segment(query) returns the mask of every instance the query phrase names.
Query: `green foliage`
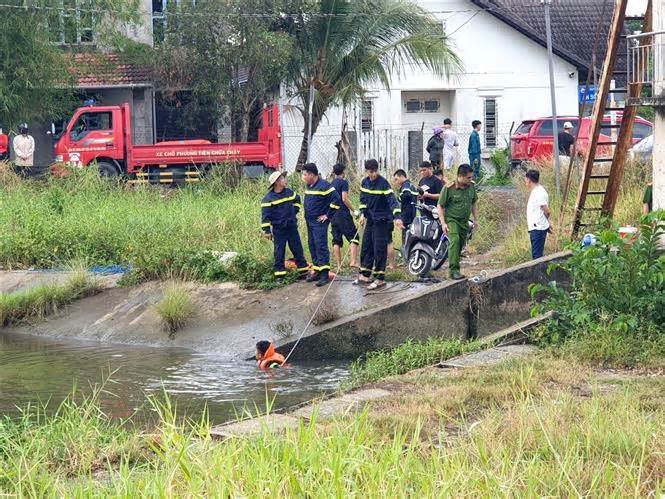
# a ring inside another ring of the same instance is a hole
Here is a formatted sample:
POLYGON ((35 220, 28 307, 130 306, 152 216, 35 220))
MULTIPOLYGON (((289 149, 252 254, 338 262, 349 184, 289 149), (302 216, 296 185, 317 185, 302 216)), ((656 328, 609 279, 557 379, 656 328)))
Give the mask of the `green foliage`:
POLYGON ((134 21, 138 10, 138 0, 88 0, 82 4, 81 18, 73 15, 67 17, 67 27, 62 26, 64 21, 52 0, 31 0, 27 2, 16 0, 7 0, 0 7, 0 59, 2 63, 0 71, 0 122, 7 128, 22 121, 59 118, 69 112, 76 102, 73 87, 73 73, 71 69, 71 54, 61 49, 57 44, 60 40, 60 32, 64 29, 66 34, 65 43, 71 43, 66 37, 75 32, 77 22, 93 27, 97 42, 102 42, 104 35, 115 33, 126 24, 134 21), (116 23, 105 23, 103 30, 99 29, 104 16, 92 16, 93 9, 113 10, 116 23), (16 8, 12 6, 20 6, 25 8, 16 8))
POLYGON ((182 278, 207 282, 236 280, 245 286, 267 289, 280 285, 272 276, 272 244, 262 238, 259 228, 261 199, 265 192, 265 185, 260 182, 243 180, 234 188, 225 188, 221 179, 188 188, 167 191, 152 187, 138 187, 103 181, 92 170, 76 171, 67 179, 51 179, 46 182, 19 181, 0 185, 0 264, 6 268, 52 268, 74 259, 85 259, 89 265, 123 264, 133 267, 132 275, 125 280, 135 283, 147 279, 182 278), (238 252, 239 256, 227 263, 221 263, 219 255, 226 251, 238 252))
POLYGON ((57 311, 61 307, 81 298, 97 293, 100 289, 98 283, 92 279, 86 272, 76 271, 63 283, 50 283, 36 286, 29 289, 7 294, 0 292, 0 326, 13 325, 28 320, 42 318, 57 311))
POLYGON ((350 413, 320 422, 318 416, 278 433, 263 425, 256 434, 219 441, 210 437, 210 424, 205 415, 189 423, 182 420, 169 400, 151 402, 156 421, 147 434, 125 422, 116 423, 102 411, 99 400, 103 392, 98 388, 90 398, 75 402, 73 396, 54 413, 31 407, 18 419, 0 421, 0 491, 15 497, 294 497, 495 497, 503 489, 521 497, 597 497, 662 496, 664 488, 662 477, 662 445, 664 440, 662 383, 656 378, 619 386, 616 379, 579 397, 587 382, 576 378, 573 392, 556 382, 576 367, 562 364, 555 373, 536 371, 532 360, 479 371, 472 369, 446 376, 424 375, 404 381, 406 390, 377 402, 359 414, 350 413))
MULTIPOLYGON (((292 10, 303 15, 285 18, 281 27, 293 38, 296 49, 290 62, 287 79, 305 117, 310 103, 310 86, 316 89, 312 118, 312 134, 316 131, 327 110, 333 105, 348 105, 360 99, 369 85, 379 83, 389 88, 391 75, 402 74, 407 67, 414 66, 432 71, 437 75, 444 76, 460 69, 461 63, 441 27, 441 23, 428 12, 414 2, 398 0, 359 0, 348 2, 326 0, 317 2, 293 2, 292 10)), ((299 162, 304 162, 307 150, 308 127, 306 123, 299 162)))
POLYGON ((187 119, 196 114, 199 102, 204 105, 206 113, 211 113, 215 120, 226 121, 232 128, 234 139, 246 141, 254 113, 286 76, 287 64, 291 56, 293 41, 287 33, 274 29, 281 10, 280 1, 256 0, 200 0, 196 2, 184 3, 177 9, 169 24, 164 42, 158 50, 155 67, 159 86, 167 90, 192 89, 192 102, 188 108, 187 119), (258 16, 245 15, 256 12, 264 15, 258 16), (274 12, 272 16, 264 13, 274 12))
POLYGON ((511 171, 510 150, 509 146, 504 148, 498 148, 492 151, 490 156, 490 160, 495 170, 494 175, 482 181, 489 185, 509 185, 511 181, 510 175, 511 171))
POLYGON ((403 374, 409 371, 433 365, 438 362, 449 359, 461 354, 481 349, 481 344, 474 342, 468 342, 457 339, 433 338, 423 342, 416 342, 409 340, 397 347, 389 350, 382 350, 369 353, 364 359, 354 362, 351 366, 351 378, 348 383, 350 387, 355 387, 391 376, 403 374))
POLYGON ((155 309, 161 318, 163 323, 164 330, 169 333, 170 338, 174 338, 176 332, 183 327, 190 318, 194 312, 194 304, 187 289, 181 284, 171 283, 166 286, 163 298, 155 305, 155 309))
MULTIPOLYGON (((572 282, 569 290, 555 285, 532 285, 531 290, 533 295, 544 292, 547 298, 533 311, 555 310, 555 314, 552 320, 538 332, 535 339, 542 344, 561 345, 571 340, 582 340, 588 344, 598 344, 603 334, 608 334, 607 341, 612 344, 622 337, 629 342, 639 339, 649 342, 663 336, 665 320, 665 255, 658 255, 657 248, 658 241, 665 233, 665 213, 661 211, 651 214, 643 219, 638 238, 633 244, 627 244, 618 234, 616 226, 599 234, 597 244, 587 248, 573 246, 573 254, 568 260, 558 266, 569 274, 572 282)), ((635 361, 635 356, 631 354, 626 358, 605 359, 629 365, 635 361)), ((612 347, 603 351, 621 352, 620 348, 612 347)), ((656 343, 662 346, 663 342, 659 339, 656 343)))

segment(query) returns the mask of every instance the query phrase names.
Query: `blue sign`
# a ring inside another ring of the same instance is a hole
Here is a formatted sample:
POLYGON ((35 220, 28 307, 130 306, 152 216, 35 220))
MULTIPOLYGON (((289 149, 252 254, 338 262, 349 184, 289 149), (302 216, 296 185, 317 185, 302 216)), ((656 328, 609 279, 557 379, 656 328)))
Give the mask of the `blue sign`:
MULTIPOLYGON (((597 90, 597 85, 589 85, 588 89, 588 93, 586 95, 586 102, 593 102, 596 100, 597 90)), ((584 85, 578 85, 578 100, 581 105, 585 100, 585 96, 586 86, 584 85)))

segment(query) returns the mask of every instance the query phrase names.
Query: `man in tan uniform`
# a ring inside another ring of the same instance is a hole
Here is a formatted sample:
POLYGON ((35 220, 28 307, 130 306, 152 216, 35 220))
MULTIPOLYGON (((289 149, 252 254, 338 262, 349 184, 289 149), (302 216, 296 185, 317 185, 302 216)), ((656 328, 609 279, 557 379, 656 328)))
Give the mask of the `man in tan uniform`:
POLYGON ((32 168, 34 163, 34 158, 35 144, 34 139, 28 132, 28 126, 26 123, 22 123, 19 127, 19 135, 15 136, 13 140, 13 148, 15 156, 14 163, 19 173, 28 174, 32 168))

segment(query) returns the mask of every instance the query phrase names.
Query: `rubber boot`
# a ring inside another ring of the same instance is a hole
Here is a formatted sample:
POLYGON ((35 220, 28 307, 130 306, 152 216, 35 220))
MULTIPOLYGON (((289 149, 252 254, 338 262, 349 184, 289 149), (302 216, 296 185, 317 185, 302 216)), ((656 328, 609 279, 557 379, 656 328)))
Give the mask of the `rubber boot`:
POLYGON ((313 271, 305 278, 306 282, 313 282, 318 280, 319 278, 319 272, 315 271, 313 271))
POLYGON ((329 281, 329 270, 325 270, 320 272, 319 280, 317 281, 316 286, 319 287, 325 286, 329 281))

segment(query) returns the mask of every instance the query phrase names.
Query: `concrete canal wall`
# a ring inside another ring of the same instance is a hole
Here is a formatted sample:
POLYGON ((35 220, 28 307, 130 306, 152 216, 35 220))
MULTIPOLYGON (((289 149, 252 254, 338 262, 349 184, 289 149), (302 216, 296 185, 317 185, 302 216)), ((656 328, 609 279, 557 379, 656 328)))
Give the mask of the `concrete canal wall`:
MULTIPOLYGON (((344 317, 322 328, 315 328, 302 338, 292 356, 293 359, 356 358, 369 351, 398 345, 407 339, 422 340, 432 336, 454 338, 483 337, 498 330, 529 318, 533 302, 528 288, 530 284, 554 281, 563 286, 568 283, 567 275, 558 269, 549 276, 547 269, 553 263, 559 262, 568 257, 568 252, 562 252, 495 273, 478 283, 468 280, 453 282, 448 281, 423 288, 418 296, 410 296, 382 306, 344 317)), ((280 351, 289 352, 295 341, 280 341, 280 351)))
MULTIPOLYGON (((370 293, 363 287, 353 286, 349 278, 341 278, 328 290, 302 282, 268 292, 243 290, 233 283, 203 284, 190 282, 185 285, 194 304, 195 314, 171 339, 164 329, 154 306, 164 295, 165 283, 153 282, 127 288, 117 287, 112 280, 107 280, 102 293, 78 301, 47 320, 6 329, 9 334, 29 334, 62 339, 79 339, 112 344, 136 344, 161 347, 180 347, 233 359, 252 357, 256 340, 272 339, 282 351, 289 351, 305 327, 317 306, 325 295, 326 320, 315 320, 293 354, 293 359, 354 359, 369 351, 399 345, 408 339, 423 340, 431 336, 465 338, 485 335, 529 317, 532 301, 528 291, 529 283, 553 281, 565 282, 565 275, 547 276, 548 265, 567 257, 562 253, 490 274, 485 281, 477 283, 470 280, 432 284, 410 283, 390 283, 382 292, 370 293)), ((0 272, 0 292, 12 292, 42 283, 62 280, 61 274, 0 272)))

